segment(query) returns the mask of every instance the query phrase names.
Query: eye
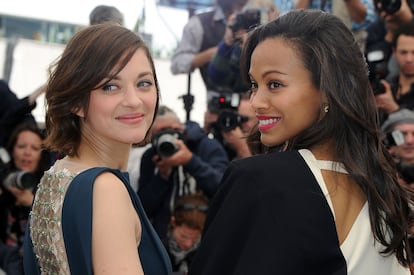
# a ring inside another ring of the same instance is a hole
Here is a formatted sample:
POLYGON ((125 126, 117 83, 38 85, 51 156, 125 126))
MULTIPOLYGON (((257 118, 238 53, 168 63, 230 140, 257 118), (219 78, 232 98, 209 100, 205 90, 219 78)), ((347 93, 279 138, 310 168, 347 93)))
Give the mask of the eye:
POLYGON ((251 96, 253 94, 257 91, 258 88, 258 86, 257 82, 253 81, 251 81, 250 86, 249 92, 251 96))
POLYGON ((137 84, 137 87, 149 87, 153 85, 153 82, 149 80, 141 80, 143 81, 139 81, 137 84))
POLYGON ((109 84, 105 84, 102 88, 102 90, 107 91, 112 91, 118 88, 117 87, 117 86, 113 84, 107 83, 109 84))
POLYGON ((280 82, 274 81, 272 81, 268 83, 269 90, 270 89, 275 89, 283 86, 282 85, 280 82))

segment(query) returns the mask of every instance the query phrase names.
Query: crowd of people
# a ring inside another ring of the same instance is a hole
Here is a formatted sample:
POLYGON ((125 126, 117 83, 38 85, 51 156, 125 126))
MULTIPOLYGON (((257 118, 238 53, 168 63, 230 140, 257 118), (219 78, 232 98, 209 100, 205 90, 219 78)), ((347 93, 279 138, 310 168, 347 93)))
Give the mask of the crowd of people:
POLYGON ((49 79, 26 98, 18 99, 5 81, 0 81, 1 106, 0 113, 0 274, 105 274, 174 274, 178 275, 227 274, 360 274, 414 274, 414 14, 410 0, 401 0, 394 8, 380 0, 315 1, 267 0, 216 0, 213 9, 192 15, 183 30, 182 36, 171 62, 172 74, 189 74, 199 69, 206 88, 207 102, 203 125, 190 120, 182 121, 172 106, 161 102, 156 70, 150 49, 140 36, 125 27, 123 16, 116 7, 99 5, 90 14, 90 25, 77 32, 68 43, 59 59, 51 65, 49 79), (31 115, 39 95, 44 93, 47 107, 46 123, 42 128, 31 115))

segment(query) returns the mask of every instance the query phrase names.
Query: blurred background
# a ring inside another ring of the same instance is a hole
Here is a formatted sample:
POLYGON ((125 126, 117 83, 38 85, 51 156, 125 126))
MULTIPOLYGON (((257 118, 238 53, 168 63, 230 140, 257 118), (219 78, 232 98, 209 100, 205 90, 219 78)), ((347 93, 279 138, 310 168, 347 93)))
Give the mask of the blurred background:
MULTIPOLYGON (((21 98, 29 94, 47 80, 49 64, 60 55, 66 43, 77 30, 88 25, 89 21, 89 13, 98 5, 108 5, 115 6, 123 13, 126 27, 140 34, 150 46, 153 54, 160 84, 162 101, 175 109, 180 118, 184 121, 186 117, 182 95, 187 94, 189 89, 194 96, 194 103, 190 119, 202 124, 206 103, 206 91, 198 70, 192 73, 190 87, 188 87, 188 78, 187 74, 172 75, 170 69, 170 58, 181 37, 183 27, 188 20, 189 14, 195 10, 205 9, 211 6, 213 0, 184 1, 170 0, 90 0, 84 1, 40 0, 36 1, 24 0, 14 0, 0 6, 0 77, 8 82, 12 90, 21 98)), ((44 121, 44 99, 43 94, 37 101, 38 105, 32 113, 41 125, 44 121)))

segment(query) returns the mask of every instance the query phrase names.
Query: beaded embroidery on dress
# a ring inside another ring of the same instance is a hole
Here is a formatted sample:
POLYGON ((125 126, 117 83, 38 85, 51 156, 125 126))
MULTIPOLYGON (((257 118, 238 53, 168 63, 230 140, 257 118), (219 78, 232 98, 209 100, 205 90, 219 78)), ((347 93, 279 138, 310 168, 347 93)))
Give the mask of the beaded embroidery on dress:
POLYGON ((34 249, 42 274, 70 274, 62 230, 61 220, 63 203, 67 189, 75 176, 90 167, 80 165, 65 158, 61 160, 57 160, 53 166, 49 170, 45 172, 38 186, 35 198, 30 215, 31 219, 31 224, 30 233, 34 249))

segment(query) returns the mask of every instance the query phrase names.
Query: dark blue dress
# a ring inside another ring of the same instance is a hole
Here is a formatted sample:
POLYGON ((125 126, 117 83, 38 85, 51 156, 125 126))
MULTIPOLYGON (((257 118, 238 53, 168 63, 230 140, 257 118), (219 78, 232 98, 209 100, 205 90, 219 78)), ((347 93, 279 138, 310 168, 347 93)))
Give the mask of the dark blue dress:
MULTIPOLYGON (((171 274, 171 264, 167 253, 147 217, 145 213, 138 197, 129 184, 129 178, 128 173, 123 173, 116 169, 104 168, 92 168, 78 174, 73 180, 69 186, 65 196, 62 211, 62 227, 64 238, 65 246, 71 274, 93 274, 92 267, 92 208, 93 186, 96 177, 100 174, 107 171, 111 172, 121 179, 128 191, 132 202, 139 216, 142 228, 141 242, 138 248, 142 267, 145 274, 160 275, 171 274)), ((30 224, 29 222, 24 243, 24 262, 25 274, 40 274, 40 270, 33 249, 32 241, 29 233, 30 224)))

